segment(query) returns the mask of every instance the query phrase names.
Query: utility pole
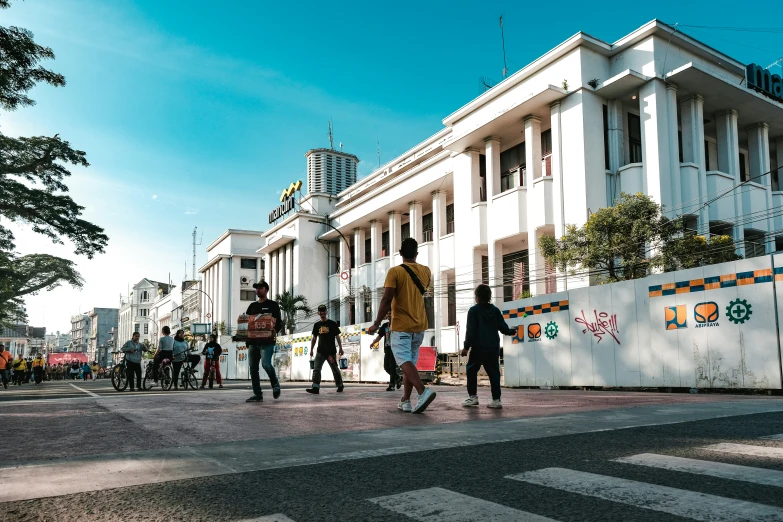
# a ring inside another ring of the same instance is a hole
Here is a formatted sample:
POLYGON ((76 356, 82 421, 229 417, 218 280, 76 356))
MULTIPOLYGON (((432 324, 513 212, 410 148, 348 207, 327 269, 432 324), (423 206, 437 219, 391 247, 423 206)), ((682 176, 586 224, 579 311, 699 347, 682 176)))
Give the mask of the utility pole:
POLYGON ((192 235, 192 280, 196 280, 195 272, 196 266, 196 247, 202 244, 201 240, 196 244, 197 227, 194 228, 192 235))

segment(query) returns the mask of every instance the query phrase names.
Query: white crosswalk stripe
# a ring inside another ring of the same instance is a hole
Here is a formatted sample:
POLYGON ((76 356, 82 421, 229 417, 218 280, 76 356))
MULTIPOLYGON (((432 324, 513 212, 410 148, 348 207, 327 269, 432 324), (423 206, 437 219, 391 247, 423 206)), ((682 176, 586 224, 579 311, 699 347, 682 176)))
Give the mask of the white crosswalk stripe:
POLYGON ((739 500, 614 477, 560 468, 547 468, 541 470, 511 475, 506 478, 615 502, 701 521, 720 522, 744 522, 783 521, 783 509, 776 507, 739 500))
POLYGON ((473 522, 479 520, 490 520, 494 522, 558 522, 553 519, 476 498, 441 488, 437 487, 406 492, 399 494, 369 499, 372 502, 386 509, 422 522, 473 522))
POLYGON ((780 459, 783 459, 783 448, 758 446, 730 443, 720 443, 704 447, 703 449, 720 452, 739 455, 760 457, 780 459))
POLYGON ((614 459, 614 462, 644 466, 681 472, 703 475, 764 485, 783 487, 783 471, 752 467, 671 456, 646 453, 622 458, 614 459))
POLYGON ((772 440, 783 440, 783 433, 779 434, 776 434, 767 436, 763 436, 759 438, 761 439, 772 440))

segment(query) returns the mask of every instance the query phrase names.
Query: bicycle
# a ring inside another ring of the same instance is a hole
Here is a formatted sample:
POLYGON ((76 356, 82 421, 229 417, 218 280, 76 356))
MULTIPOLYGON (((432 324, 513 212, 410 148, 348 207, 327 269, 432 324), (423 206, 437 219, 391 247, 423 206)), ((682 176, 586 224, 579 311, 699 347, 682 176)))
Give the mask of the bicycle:
MULTIPOLYGON (((129 383, 126 370, 126 356, 123 352, 123 356, 120 362, 114 365, 111 371, 111 382, 116 391, 120 392, 125 390, 129 383)), ((113 352, 113 354, 122 353, 120 352, 113 352)))
MULTIPOLYGON (((162 390, 167 391, 171 389, 174 381, 173 376, 173 370, 171 362, 168 358, 162 360, 159 369, 159 383, 162 390)), ((150 383, 154 381, 154 363, 151 361, 147 364, 142 383, 142 389, 146 391, 152 389, 152 385, 150 383)))
MULTIPOLYGON (((198 388, 199 384, 196 367, 192 364, 188 358, 183 364, 181 371, 180 381, 183 389, 187 389, 189 387, 194 390, 198 388)), ((189 352, 195 352, 192 348, 189 352)))

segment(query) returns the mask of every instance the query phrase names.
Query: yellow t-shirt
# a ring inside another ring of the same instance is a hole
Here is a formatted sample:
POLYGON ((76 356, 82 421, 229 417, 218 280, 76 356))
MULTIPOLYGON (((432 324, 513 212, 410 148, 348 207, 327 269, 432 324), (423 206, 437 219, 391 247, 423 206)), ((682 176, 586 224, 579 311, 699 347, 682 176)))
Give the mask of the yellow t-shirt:
MULTIPOLYGON (((396 266, 391 268, 387 274, 384 287, 396 289, 392 304, 392 313, 391 330, 399 332, 422 332, 426 330, 428 325, 423 296, 405 269, 400 266, 396 266)), ((416 263, 405 263, 418 277, 425 289, 431 286, 431 273, 429 267, 416 263)))

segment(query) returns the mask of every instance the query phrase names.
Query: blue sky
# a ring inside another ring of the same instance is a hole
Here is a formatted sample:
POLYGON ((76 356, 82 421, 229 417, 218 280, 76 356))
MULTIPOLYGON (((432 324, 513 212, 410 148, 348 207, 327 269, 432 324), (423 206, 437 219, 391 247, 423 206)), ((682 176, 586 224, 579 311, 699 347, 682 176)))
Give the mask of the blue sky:
MULTIPOLYGON (((769 27, 782 24, 783 7, 771 2, 746 10, 740 2, 662 1, 613 5, 566 1, 551 5, 516 2, 395 2, 387 7, 370 2, 287 2, 171 0, 25 0, 0 13, 0 24, 28 27, 40 43, 53 47, 58 59, 46 65, 64 74, 69 84, 63 89, 40 87, 32 92, 38 106, 0 116, 0 128, 9 135, 59 134, 87 153, 91 168, 75 170, 71 183, 73 197, 86 208, 88 218, 106 228, 111 240, 107 253, 92 261, 78 260, 88 285, 80 292, 64 288, 28 299, 31 322, 55 330, 68 330, 70 315, 97 306, 117 306, 118 295, 143 277, 180 281, 190 263, 190 234, 195 225, 204 233, 197 266, 207 259, 203 247, 227 228, 264 229, 277 192, 296 179, 305 179, 305 151, 328 145, 327 120, 334 120, 335 140, 360 158, 360 177, 377 166, 376 139, 380 140, 383 163, 441 129, 441 119, 476 96, 481 75, 499 81, 503 66, 498 19, 503 14, 508 66, 512 73, 580 30, 611 43, 655 17, 669 23, 712 26, 769 27)), ((783 54, 779 34, 683 29, 742 62, 771 63, 783 54)), ((18 246, 23 253, 37 251, 70 256, 69 249, 52 246, 44 239, 20 230, 18 246)))

